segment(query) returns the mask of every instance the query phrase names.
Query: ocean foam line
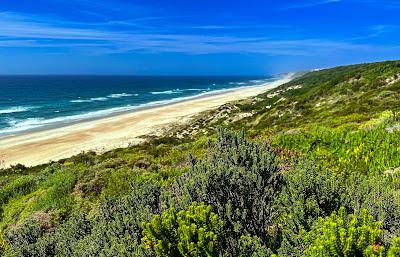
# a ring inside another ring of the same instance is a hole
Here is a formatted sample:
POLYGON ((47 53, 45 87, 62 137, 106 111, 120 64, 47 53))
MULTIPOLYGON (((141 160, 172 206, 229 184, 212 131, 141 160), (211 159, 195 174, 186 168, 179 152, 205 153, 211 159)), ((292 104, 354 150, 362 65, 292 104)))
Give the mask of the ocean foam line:
MULTIPOLYGON (((279 78, 272 78, 274 79, 269 79, 264 81, 264 82, 265 83, 253 85, 255 84, 243 86, 238 87, 224 88, 216 90, 206 91, 202 91, 202 93, 190 96, 180 97, 164 100, 151 102, 144 104, 142 104, 138 107, 151 107, 169 104, 184 101, 195 99, 201 97, 213 95, 217 94, 221 94, 227 92, 234 91, 242 89, 256 87, 265 85, 279 78)), ((207 90, 205 89, 198 89, 201 90, 207 90)))
POLYGON ((98 101, 106 101, 109 99, 105 97, 93 97, 95 98, 86 99, 82 99, 72 100, 69 102, 74 103, 84 103, 98 101))
POLYGON ((80 103, 89 102, 93 102, 91 100, 87 100, 79 99, 77 100, 72 100, 69 102, 74 103, 80 103))
POLYGON ((180 89, 175 89, 163 91, 159 91, 149 92, 154 95, 165 94, 180 94, 187 91, 207 91, 212 90, 209 87, 207 88, 198 88, 180 89))
MULTIPOLYGON (((137 105, 129 105, 101 110, 80 114, 67 116, 63 116, 55 118, 48 119, 40 118, 30 118, 23 120, 11 119, 8 123, 9 127, 0 130, 0 135, 8 135, 13 134, 18 132, 22 132, 34 129, 42 128, 46 126, 54 126, 60 124, 65 124, 99 118, 108 116, 112 114, 121 113, 136 110, 142 108, 155 107, 174 103, 193 99, 210 95, 213 95, 231 91, 239 90, 244 88, 255 87, 254 85, 249 85, 247 86, 238 87, 230 88, 226 88, 215 90, 203 92, 192 96, 178 97, 166 100, 155 101, 141 104, 137 105)), ((256 85, 257 87, 262 85, 256 85)), ((261 84, 263 85, 267 83, 261 84)))
POLYGON ((97 97, 86 99, 78 99, 72 100, 69 102, 74 103, 88 103, 98 101, 106 101, 110 99, 110 98, 115 99, 125 97, 134 96, 138 96, 138 94, 119 93, 118 93, 114 93, 116 94, 111 94, 106 97, 97 97))
POLYGON ((48 119, 40 118, 30 118, 22 120, 18 119, 11 119, 7 122, 9 127, 0 130, 0 136, 5 135, 16 134, 14 133, 29 131, 29 130, 42 128, 46 126, 53 126, 59 124, 65 124, 87 120, 104 117, 112 114, 125 112, 130 111, 141 108, 154 107, 168 104, 172 103, 191 99, 197 96, 190 96, 188 97, 183 97, 166 100, 155 101, 138 105, 133 106, 129 105, 121 107, 117 107, 101 110, 80 114, 67 116, 63 116, 55 118, 48 119))
POLYGON ((118 107, 102 110, 81 114, 66 116, 62 116, 55 118, 47 119, 41 118, 35 117, 37 118, 30 118, 22 120, 23 119, 12 119, 7 122, 9 127, 0 130, 0 135, 5 135, 12 134, 18 132, 22 132, 34 129, 42 128, 42 127, 55 125, 60 124, 65 124, 96 118, 103 117, 109 115, 113 113, 127 111, 131 109, 131 106, 127 106, 123 107, 118 107))
POLYGON ((125 97, 134 96, 138 96, 138 94, 134 94, 122 93, 117 94, 119 93, 115 94, 113 94, 106 96, 109 98, 118 98, 125 97))
POLYGON ((41 121, 45 119, 41 118, 28 118, 24 120, 10 119, 7 123, 12 127, 3 128, 5 129, 0 129, 0 136, 3 135, 8 135, 26 131, 33 129, 38 128, 37 124, 41 121))
POLYGON ((209 88, 204 88, 202 89, 200 88, 186 89, 182 91, 208 91, 212 90, 208 87, 209 88))
POLYGON ((25 112, 30 110, 34 108, 32 107, 16 106, 17 107, 12 107, 5 109, 0 109, 0 114, 9 114, 14 113, 25 112))
POLYGON ((178 94, 182 93, 182 90, 178 89, 172 89, 174 90, 159 91, 149 92, 154 95, 165 94, 178 94))

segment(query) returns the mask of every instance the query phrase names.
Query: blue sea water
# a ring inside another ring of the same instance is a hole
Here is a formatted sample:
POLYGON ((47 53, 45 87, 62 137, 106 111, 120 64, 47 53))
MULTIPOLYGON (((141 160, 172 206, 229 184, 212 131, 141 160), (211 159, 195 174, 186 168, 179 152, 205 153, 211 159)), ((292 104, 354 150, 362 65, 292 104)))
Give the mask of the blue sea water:
POLYGON ((91 119, 95 119, 119 113, 171 103, 209 94, 213 94, 241 87, 261 85, 276 79, 269 77, 172 77, 108 76, 0 76, 0 137, 10 136, 30 131, 62 126, 68 124, 91 119))

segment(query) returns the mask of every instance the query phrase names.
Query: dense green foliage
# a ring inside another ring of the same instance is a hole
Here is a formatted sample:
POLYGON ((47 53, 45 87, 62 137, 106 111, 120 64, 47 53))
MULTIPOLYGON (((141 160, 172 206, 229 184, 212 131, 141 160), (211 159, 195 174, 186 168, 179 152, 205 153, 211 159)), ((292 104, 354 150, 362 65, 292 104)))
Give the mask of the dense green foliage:
POLYGON ((373 217, 369 215, 367 210, 363 209, 360 216, 347 214, 344 207, 341 207, 337 213, 335 212, 325 218, 320 217, 316 223, 309 232, 305 231, 299 235, 300 240, 305 247, 302 257, 324 257, 333 256, 356 257, 389 256, 387 257, 399 256, 399 244, 400 236, 394 239, 388 252, 383 245, 382 236, 381 223, 374 221, 373 217))
POLYGON ((396 238, 393 242, 392 246, 391 247, 388 252, 387 256, 389 257, 393 257, 400 256, 400 238, 396 238))
POLYGON ((216 214, 211 211, 212 206, 205 206, 204 203, 198 205, 195 201, 186 211, 182 210, 177 213, 174 208, 163 212, 162 215, 155 215, 151 222, 144 224, 144 233, 143 243, 155 252, 157 256, 161 256, 165 257, 172 256, 217 256, 220 250, 218 237, 221 233, 223 221, 219 220, 216 214))
POLYGON ((382 245, 382 233, 380 222, 374 222, 372 216, 368 214, 366 210, 363 210, 360 218, 355 215, 347 215, 343 207, 339 209, 338 214, 334 213, 324 219, 320 218, 312 229, 303 236, 303 244, 307 246, 302 256, 316 257, 331 256, 357 257, 368 256, 381 256, 384 254, 385 250, 382 245))
POLYGON ((213 206, 217 214, 224 222, 223 229, 228 236, 224 237, 223 247, 234 256, 238 254, 241 237, 249 235, 256 236, 269 246, 275 241, 271 238, 276 237, 276 228, 273 222, 278 213, 274 205, 274 200, 279 192, 282 184, 281 170, 276 155, 268 145, 249 142, 245 137, 243 133, 238 135, 219 130, 219 137, 215 145, 215 150, 210 153, 206 159, 202 160, 192 159, 192 170, 178 179, 173 189, 175 198, 180 201, 175 201, 177 205, 184 204, 193 201, 202 201, 213 206))
POLYGON ((353 131, 348 129, 338 129, 316 128, 305 132, 278 136, 272 144, 285 147, 289 149, 295 149, 309 155, 317 158, 320 163, 323 163, 332 170, 336 172, 340 172, 366 174, 377 174, 382 173, 382 170, 388 170, 394 167, 400 167, 400 133, 388 133, 382 125, 374 129, 353 131))
POLYGON ((29 168, 19 165, 0 171, 0 256, 244 256, 273 256, 286 257, 315 256, 400 256, 400 139, 400 61, 341 67, 307 73, 280 87, 254 98, 225 106, 202 116, 188 127, 199 127, 198 133, 180 139, 179 130, 161 138, 151 139, 146 143, 98 155, 92 152, 82 154, 50 164, 29 168), (219 111, 229 116, 219 115, 219 111))

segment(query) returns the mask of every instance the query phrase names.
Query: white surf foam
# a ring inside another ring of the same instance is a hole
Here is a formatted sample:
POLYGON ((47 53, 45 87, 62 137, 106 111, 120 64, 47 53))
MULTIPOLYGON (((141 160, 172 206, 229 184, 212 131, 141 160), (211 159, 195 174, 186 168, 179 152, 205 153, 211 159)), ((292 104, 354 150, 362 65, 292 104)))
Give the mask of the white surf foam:
POLYGON ((207 91, 212 90, 209 88, 191 88, 187 89, 175 89, 163 91, 159 91, 149 92, 154 95, 165 94, 169 95, 170 94, 180 94, 187 91, 207 91))
POLYGON ((32 129, 37 128, 37 124, 44 120, 43 118, 26 118, 28 119, 21 120, 15 119, 11 119, 7 122, 10 127, 4 128, 5 129, 0 129, 0 135, 9 134, 20 132, 21 132, 32 129))
POLYGON ((5 109, 0 109, 0 114, 6 114, 15 113, 24 112, 28 111, 32 109, 32 107, 27 107, 19 106, 15 106, 17 107, 12 107, 5 109))
POLYGON ((72 103, 85 103, 99 101, 106 101, 109 99, 105 97, 93 97, 95 98, 83 99, 79 99, 69 101, 72 103))
POLYGON ((106 97, 111 98, 116 98, 127 97, 132 96, 136 96, 139 94, 136 94, 132 95, 134 94, 122 93, 116 93, 114 94, 109 95, 106 97))
POLYGON ((124 97, 137 96, 139 95, 137 94, 119 93, 114 93, 116 94, 111 94, 106 97, 95 97, 87 99, 78 99, 72 100, 69 102, 74 103, 88 103, 98 101, 106 101, 110 99, 116 99, 124 97))
MULTIPOLYGON (((68 124, 81 121, 105 117, 113 114, 126 112, 142 108, 154 107, 193 99, 210 95, 213 95, 245 88, 258 86, 253 84, 239 87, 229 88, 224 88, 216 90, 204 89, 184 89, 189 90, 201 91, 201 93, 195 95, 189 96, 172 98, 167 100, 154 101, 137 105, 128 105, 120 107, 116 107, 79 114, 67 116, 62 116, 48 119, 40 118, 30 118, 22 120, 14 119, 9 120, 7 128, 0 129, 0 135, 8 135, 44 127, 59 126, 63 124, 68 124)), ((75 101, 83 101, 87 100, 96 101, 101 101, 105 98, 100 98, 83 99, 79 99, 75 101)), ((162 93, 171 92, 183 92, 179 88, 174 90, 162 91, 162 93)), ((4 110, 0 110, 0 113, 8 113, 4 110)), ((157 93, 156 91, 151 93, 157 93)), ((21 111, 23 109, 17 109, 21 111)), ((127 96, 128 94, 123 95, 127 96)))
POLYGON ((168 95, 173 94, 178 94, 182 93, 182 90, 178 89, 172 89, 174 90, 158 91, 150 92, 151 94, 155 95, 166 94, 168 95))

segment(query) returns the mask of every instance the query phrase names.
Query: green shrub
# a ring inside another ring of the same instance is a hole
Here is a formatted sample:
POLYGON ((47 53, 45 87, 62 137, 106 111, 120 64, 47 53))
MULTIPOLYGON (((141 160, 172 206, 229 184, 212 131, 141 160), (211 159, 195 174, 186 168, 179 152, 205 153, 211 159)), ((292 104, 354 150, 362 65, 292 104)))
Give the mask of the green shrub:
POLYGON ((56 232, 57 243, 57 256, 109 256, 120 257, 149 256, 148 251, 142 246, 141 241, 142 230, 141 223, 149 221, 154 214, 160 212, 160 202, 159 204, 160 187, 156 184, 147 183, 134 186, 129 194, 122 197, 114 198, 106 198, 99 208, 99 213, 90 221, 90 225, 85 225, 91 229, 84 232, 74 233, 67 224, 61 230, 56 232), (68 237, 63 236, 66 233, 68 237))
MULTIPOLYGON (((3 205, 7 204, 8 200, 14 198, 25 195, 29 193, 37 186, 38 182, 37 178, 34 176, 30 175, 26 175, 17 178, 10 183, 6 185, 2 188, 0 188, 0 207, 3 205)), ((3 212, 0 208, 0 214, 3 212)), ((0 220, 1 222, 1 217, 0 220)))
POLYGON ((270 257, 272 254, 271 250, 266 247, 261 241, 258 237, 254 236, 246 235, 248 236, 242 236, 240 239, 240 244, 239 251, 237 256, 240 257, 270 257))
POLYGON ((142 232, 141 223, 150 220, 154 213, 159 213, 159 186, 151 184, 143 184, 133 188, 130 194, 120 198, 108 198, 102 203, 94 217, 89 218, 87 213, 83 210, 71 216, 58 226, 50 229, 43 226, 34 219, 29 219, 23 224, 8 231, 6 235, 6 240, 9 246, 3 256, 78 256, 76 257, 103 256, 128 257, 132 256, 148 256, 149 252, 141 245, 141 236, 142 232))
POLYGON ((309 156, 314 156, 322 164, 336 172, 345 173, 349 174, 354 173, 370 175, 383 174, 385 170, 400 166, 400 158, 397 157, 400 155, 400 133, 396 132, 388 133, 383 125, 376 128, 365 130, 363 129, 355 131, 344 129, 335 129, 318 127, 295 134, 284 134, 277 137, 273 140, 273 145, 283 146, 290 149, 295 149, 309 156))
POLYGON ((400 236, 400 198, 399 191, 391 181, 391 178, 385 175, 367 176, 361 176, 353 173, 342 185, 346 192, 343 196, 341 202, 346 208, 348 210, 360 216, 362 209, 366 209, 370 215, 372 215, 375 220, 379 220, 381 223, 381 228, 383 231, 383 240, 387 248, 394 237, 400 236))
POLYGON ((282 231, 282 240, 278 253, 282 256, 299 256, 300 252, 301 244, 297 238, 302 230, 309 231, 319 217, 324 217, 339 209, 343 202, 351 202, 347 199, 348 195, 344 186, 346 181, 345 177, 335 174, 328 170, 317 166, 314 162, 301 161, 291 170, 286 173, 284 177, 284 186, 280 195, 276 200, 278 206, 281 206, 281 211, 279 223, 282 231))
POLYGON ((400 256, 400 237, 393 239, 392 245, 389 250, 387 256, 388 257, 396 257, 400 256))
POLYGON ((17 227, 7 232, 6 237, 7 244, 12 247, 5 247, 8 251, 6 256, 34 256, 35 248, 33 244, 43 235, 44 230, 41 224, 37 221, 33 219, 27 219, 21 227, 17 227))
POLYGON ((301 237, 305 248, 302 256, 307 257, 327 257, 331 256, 356 257, 361 257, 384 256, 385 248, 382 244, 382 231, 380 228, 381 224, 373 220, 372 216, 368 214, 366 210, 363 210, 360 218, 355 215, 348 215, 343 207, 340 208, 338 213, 334 213, 325 219, 320 218, 314 227, 308 232, 301 237))
POLYGON ((143 232, 144 236, 143 240, 146 247, 151 249, 155 252, 157 256, 162 256, 166 257, 175 256, 195 257, 196 256, 218 256, 219 250, 219 237, 223 223, 222 221, 218 219, 217 215, 211 211, 212 207, 203 203, 199 204, 194 202, 189 207, 187 211, 182 210, 177 213, 175 209, 172 208, 162 213, 162 215, 156 215, 151 222, 145 223, 143 232))
POLYGON ((299 240, 299 235, 302 230, 309 231, 319 217, 323 218, 338 210, 343 205, 346 210, 360 216, 364 208, 373 218, 380 221, 385 245, 387 249, 393 239, 400 234, 400 198, 396 189, 395 185, 391 182, 391 178, 384 175, 378 175, 369 177, 355 174, 348 177, 343 174, 336 174, 327 169, 319 167, 316 163, 305 161, 301 161, 291 170, 286 173, 284 177, 284 186, 280 195, 277 201, 277 205, 281 207, 281 213, 279 223, 282 230, 282 239, 279 251, 280 256, 299 256, 302 244, 299 240))
POLYGON ((282 175, 279 161, 274 151, 266 144, 253 142, 245 138, 244 133, 237 133, 220 130, 219 136, 214 145, 210 143, 208 157, 203 160, 191 159, 192 166, 191 171, 178 178, 174 190, 174 194, 172 198, 173 205, 183 208, 193 201, 200 201, 213 206, 216 213, 224 222, 224 252, 230 256, 237 256, 239 250, 240 238, 248 235, 257 236, 265 246, 272 247, 276 243, 277 227, 274 222, 278 215, 278 210, 274 204, 274 200, 279 193, 282 185, 282 175))

